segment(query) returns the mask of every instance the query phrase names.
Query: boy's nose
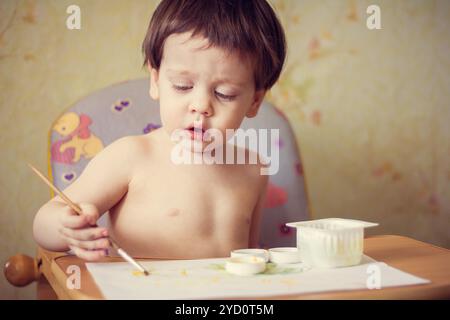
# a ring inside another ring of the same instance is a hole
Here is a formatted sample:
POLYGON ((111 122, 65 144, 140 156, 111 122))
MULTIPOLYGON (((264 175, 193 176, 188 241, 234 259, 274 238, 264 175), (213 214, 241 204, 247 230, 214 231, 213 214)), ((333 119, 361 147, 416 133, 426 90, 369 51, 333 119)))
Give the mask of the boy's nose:
POLYGON ((198 113, 204 115, 205 117, 209 117, 213 114, 212 113, 211 109, 203 108, 199 108, 191 107, 190 110, 193 113, 198 113))
POLYGON ((199 113, 207 117, 209 117, 213 115, 213 110, 210 102, 208 98, 203 98, 196 101, 195 101, 190 105, 189 110, 191 113, 199 113))

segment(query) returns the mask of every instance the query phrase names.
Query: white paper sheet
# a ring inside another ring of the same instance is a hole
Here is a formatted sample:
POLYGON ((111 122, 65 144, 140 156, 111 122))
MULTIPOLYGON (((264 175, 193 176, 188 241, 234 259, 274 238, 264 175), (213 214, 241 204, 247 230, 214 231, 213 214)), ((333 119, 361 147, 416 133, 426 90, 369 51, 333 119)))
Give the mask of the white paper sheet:
POLYGON ((368 286, 374 287, 379 279, 380 288, 430 283, 430 281, 412 275, 391 267, 384 263, 376 261, 364 255, 361 264, 352 267, 329 269, 316 269, 306 268, 303 264, 287 265, 270 265, 265 273, 252 276, 238 276, 227 273, 224 269, 226 258, 216 259, 163 261, 147 261, 141 263, 151 272, 151 276, 138 275, 133 267, 126 262, 108 263, 87 263, 87 268, 106 299, 201 299, 258 297, 343 290, 368 289, 368 286))

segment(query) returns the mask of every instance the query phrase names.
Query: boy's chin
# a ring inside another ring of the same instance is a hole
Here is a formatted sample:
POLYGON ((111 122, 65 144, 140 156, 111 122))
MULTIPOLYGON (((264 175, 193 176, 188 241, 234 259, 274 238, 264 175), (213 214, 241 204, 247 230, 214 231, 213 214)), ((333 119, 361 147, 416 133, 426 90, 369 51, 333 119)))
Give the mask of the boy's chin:
POLYGON ((209 143, 209 142, 199 140, 187 139, 183 139, 181 143, 182 143, 183 148, 187 151, 189 151, 193 153, 203 153, 206 147, 209 143))
MULTIPOLYGON (((217 149, 223 149, 225 146, 222 144, 212 141, 206 140, 184 139, 180 140, 182 141, 176 142, 181 145, 183 149, 192 153, 205 153, 213 155, 215 155, 217 149)), ((222 150, 218 150, 219 154, 224 151, 222 150)))
POLYGON ((177 144, 179 148, 194 153, 202 153, 207 152, 215 154, 215 149, 219 148, 223 148, 223 139, 218 139, 215 135, 211 135, 207 133, 203 135, 201 134, 198 135, 193 133, 186 130, 178 131, 177 134, 172 134, 171 139, 175 147, 177 144))

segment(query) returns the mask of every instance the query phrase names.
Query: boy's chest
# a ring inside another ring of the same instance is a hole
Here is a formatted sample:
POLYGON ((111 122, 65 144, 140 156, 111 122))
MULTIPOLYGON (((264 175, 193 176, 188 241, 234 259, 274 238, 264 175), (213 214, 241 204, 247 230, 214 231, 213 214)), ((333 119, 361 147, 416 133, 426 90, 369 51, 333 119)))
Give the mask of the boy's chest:
POLYGON ((176 168, 165 169, 161 166, 159 170, 150 170, 136 175, 131 182, 126 196, 119 206, 121 224, 132 224, 143 232, 151 230, 155 232, 169 232, 181 236, 185 234, 195 234, 200 238, 208 238, 211 233, 229 233, 231 229, 240 228, 250 225, 251 217, 257 199, 256 188, 251 183, 236 172, 230 171, 198 170, 201 168, 176 168))

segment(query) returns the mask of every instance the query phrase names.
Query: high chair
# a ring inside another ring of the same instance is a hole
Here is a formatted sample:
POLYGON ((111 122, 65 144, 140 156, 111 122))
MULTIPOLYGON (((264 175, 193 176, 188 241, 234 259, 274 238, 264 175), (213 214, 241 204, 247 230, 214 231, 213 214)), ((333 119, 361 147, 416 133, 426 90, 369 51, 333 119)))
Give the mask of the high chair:
MULTIPOLYGON (((159 114, 159 103, 151 99, 148 93, 149 79, 137 79, 116 84, 97 91, 78 101, 63 113, 53 124, 49 134, 48 159, 48 174, 54 184, 62 191, 79 176, 88 162, 107 145, 124 136, 145 134, 161 126, 159 114)), ((307 196, 302 164, 295 139, 288 121, 283 114, 268 102, 264 100, 257 117, 244 119, 241 129, 279 129, 279 139, 271 139, 269 148, 279 148, 279 171, 270 177, 266 199, 262 214, 260 247, 295 246, 295 230, 284 225, 289 222, 309 219, 307 196)), ((8 268, 5 269, 5 274, 10 282, 17 286, 23 286, 39 278, 45 261, 41 259, 43 250, 39 248, 36 260, 21 254, 10 258, 8 268)), ((107 225, 108 213, 99 220, 99 225, 107 225)), ((50 253, 55 256, 66 253, 50 253)))

